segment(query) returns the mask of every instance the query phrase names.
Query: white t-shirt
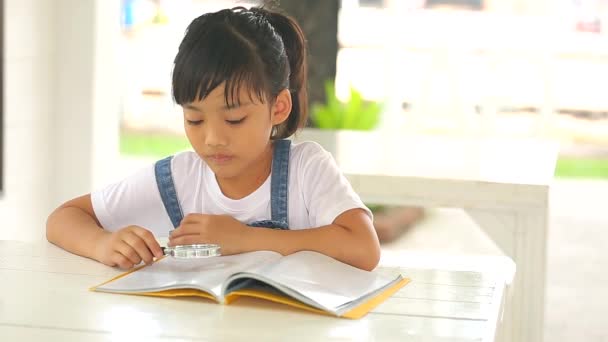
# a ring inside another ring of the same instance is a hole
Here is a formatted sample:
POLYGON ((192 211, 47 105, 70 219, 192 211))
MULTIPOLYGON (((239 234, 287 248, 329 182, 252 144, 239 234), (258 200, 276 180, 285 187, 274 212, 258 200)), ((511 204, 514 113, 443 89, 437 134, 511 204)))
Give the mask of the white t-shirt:
MULTIPOLYGON (((303 142, 298 144, 292 143, 289 162, 288 215, 289 229, 299 229, 314 228, 330 224, 342 213, 352 208, 363 208, 371 218, 371 213, 354 191, 337 166, 331 154, 315 142, 303 142)), ((221 191, 214 174, 208 166, 195 152, 187 151, 175 155, 171 163, 172 175, 183 214, 196 213, 223 215, 229 215, 244 223, 271 219, 270 195, 271 191, 271 176, 257 189, 246 197, 236 200, 226 197, 221 191)), ((141 226, 151 231, 156 237, 166 237, 173 227, 162 202, 155 178, 153 163, 123 180, 91 193, 93 209, 100 223, 106 230, 113 231, 131 225, 141 226)))

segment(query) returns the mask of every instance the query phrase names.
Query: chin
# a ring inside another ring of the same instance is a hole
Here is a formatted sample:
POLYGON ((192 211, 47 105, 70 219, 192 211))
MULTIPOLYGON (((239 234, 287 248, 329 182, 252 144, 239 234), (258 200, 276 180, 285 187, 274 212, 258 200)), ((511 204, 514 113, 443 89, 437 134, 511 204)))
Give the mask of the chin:
POLYGON ((219 166, 211 164, 208 163, 208 165, 215 175, 217 177, 226 179, 233 178, 239 175, 241 170, 233 166, 229 166, 225 165, 223 166, 219 166))

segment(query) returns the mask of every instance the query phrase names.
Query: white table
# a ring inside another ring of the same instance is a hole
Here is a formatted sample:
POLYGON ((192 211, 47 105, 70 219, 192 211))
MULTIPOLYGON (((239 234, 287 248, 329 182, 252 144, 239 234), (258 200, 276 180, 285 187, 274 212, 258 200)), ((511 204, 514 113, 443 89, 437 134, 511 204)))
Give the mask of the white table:
MULTIPOLYGON (((504 260, 485 258, 481 262, 495 271, 466 272, 431 268, 421 264, 440 261, 408 255, 406 261, 398 254, 386 254, 383 262, 388 265, 413 263, 410 269, 402 267, 402 271, 412 282, 361 320, 340 319, 314 314, 284 306, 253 299, 242 299, 228 307, 205 300, 188 298, 170 299, 89 292, 88 288, 114 276, 120 271, 66 252, 46 242, 30 243, 0 240, 0 341, 105 341, 110 340, 141 341, 184 341, 230 341, 234 340, 285 341, 367 340, 384 341, 402 340, 421 341, 494 341, 498 330, 505 285, 514 270, 504 260)), ((454 267, 454 258, 448 260, 454 267)))
POLYGON ((316 140, 333 153, 337 162, 363 200, 368 203, 463 208, 474 220, 516 264, 517 272, 505 315, 506 341, 542 341, 543 317, 545 289, 546 243, 548 224, 548 196, 557 158, 558 147, 555 143, 531 139, 525 140, 408 135, 386 132, 355 132, 343 131, 328 133, 306 129, 297 139, 302 140, 316 140))

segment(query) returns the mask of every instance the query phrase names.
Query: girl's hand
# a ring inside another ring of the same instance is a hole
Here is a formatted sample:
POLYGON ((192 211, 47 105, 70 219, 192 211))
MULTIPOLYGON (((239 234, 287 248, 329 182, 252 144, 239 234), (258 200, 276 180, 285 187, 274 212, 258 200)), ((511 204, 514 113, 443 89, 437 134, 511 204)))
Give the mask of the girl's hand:
POLYGON ((129 226, 112 233, 106 232, 102 237, 100 242, 97 246, 94 256, 95 259, 109 266, 117 266, 123 269, 128 269, 138 264, 143 260, 146 264, 152 263, 154 257, 160 258, 163 254, 162 249, 150 231, 141 227, 135 226, 129 226))
POLYGON ((217 244, 220 246, 222 255, 227 255, 240 253, 248 251, 246 247, 247 240, 246 234, 251 231, 249 227, 230 216, 222 215, 188 214, 182 221, 179 227, 172 231, 169 238, 168 246, 195 244, 217 244))

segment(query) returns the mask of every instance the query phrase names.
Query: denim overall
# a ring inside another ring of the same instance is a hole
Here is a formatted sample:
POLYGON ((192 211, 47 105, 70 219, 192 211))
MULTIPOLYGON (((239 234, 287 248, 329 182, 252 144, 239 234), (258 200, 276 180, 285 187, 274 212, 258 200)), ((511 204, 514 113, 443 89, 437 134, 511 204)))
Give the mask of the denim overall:
MULTIPOLYGON (((265 220, 257 221, 247 224, 252 227, 261 227, 277 229, 288 229, 288 193, 289 171, 290 140, 275 140, 272 163, 271 190, 271 220, 265 220)), ((184 216, 177 195, 171 173, 171 160, 174 156, 170 156, 156 162, 155 167, 155 175, 158 188, 165 208, 168 214, 174 228, 179 226, 184 216)))

